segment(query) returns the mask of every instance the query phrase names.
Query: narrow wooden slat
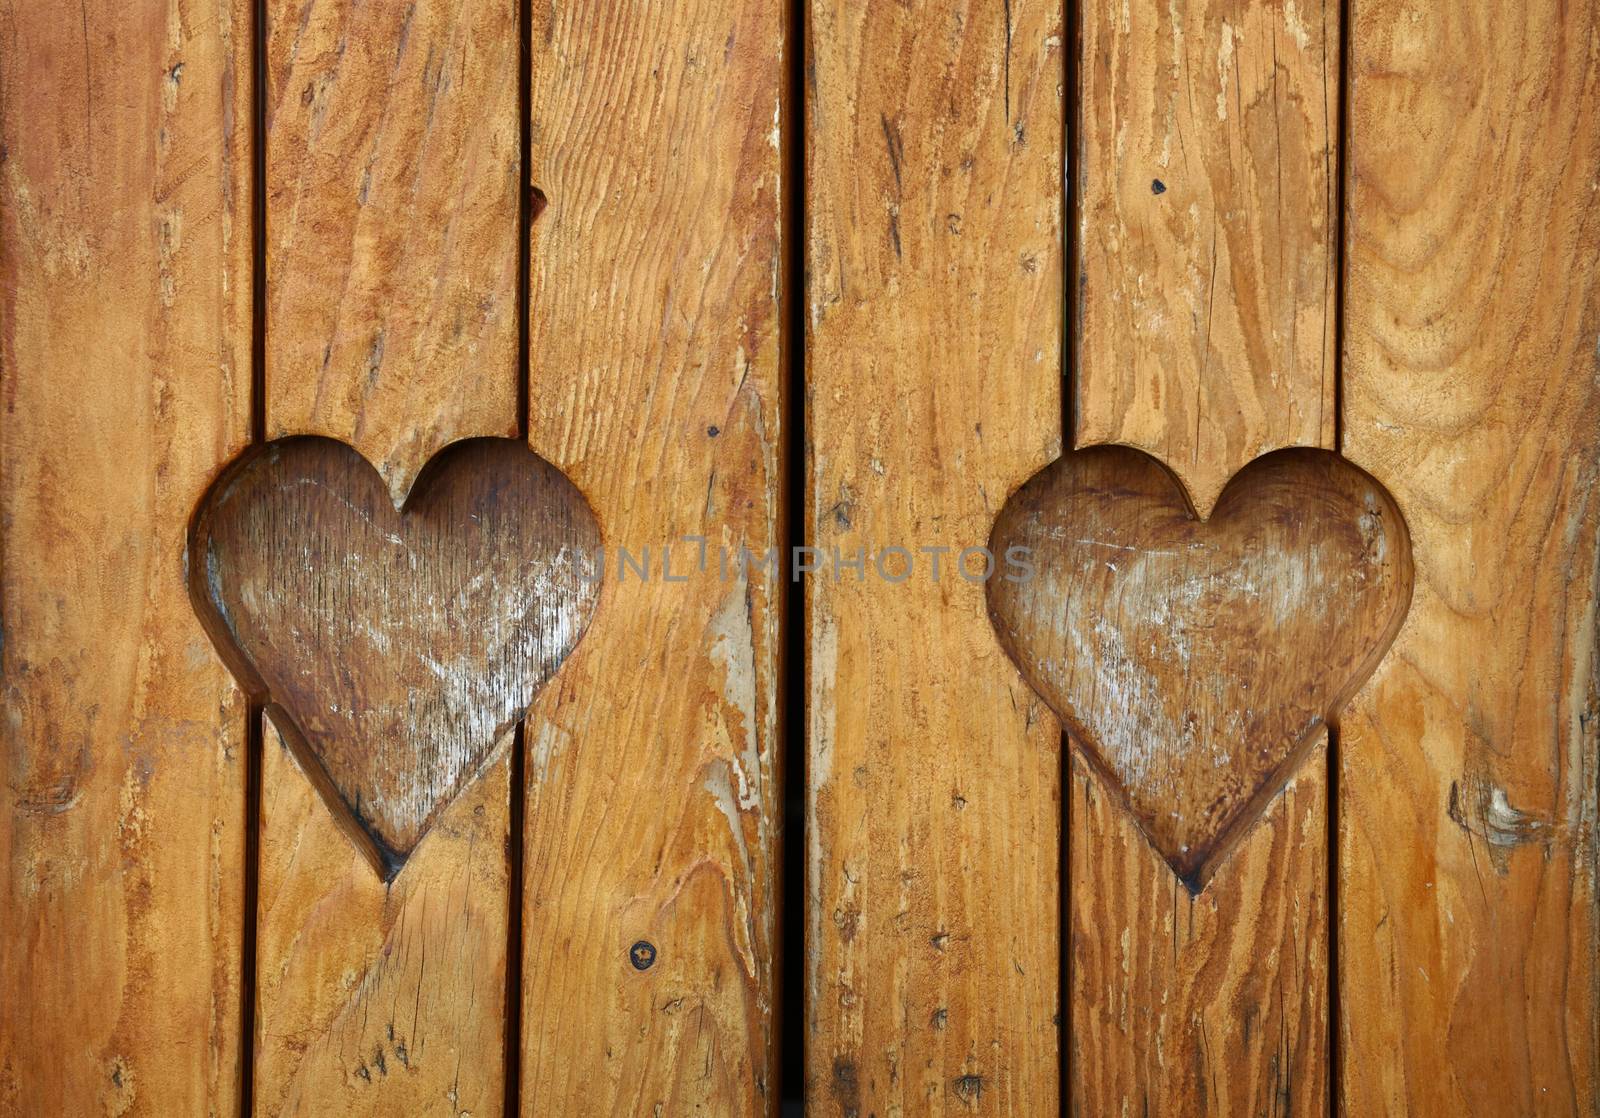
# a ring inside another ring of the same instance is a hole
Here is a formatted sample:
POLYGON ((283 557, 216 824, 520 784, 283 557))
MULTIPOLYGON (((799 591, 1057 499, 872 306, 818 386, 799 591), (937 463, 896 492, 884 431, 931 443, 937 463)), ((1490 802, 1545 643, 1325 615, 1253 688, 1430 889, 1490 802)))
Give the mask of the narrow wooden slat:
POLYGON ((1334 344, 1339 18, 1338 0, 1180 0, 1172 4, 1080 4, 1079 119, 1080 350, 1087 388, 1078 398, 1076 444, 1121 443, 1147 450, 1176 472, 1204 515, 1234 472, 1260 453, 1283 446, 1331 446, 1334 432, 1334 344))
POLYGON ((89 1, 67 14, 51 6, 7 3, 0 10, 0 618, 4 620, 3 717, 0 721, 0 1019, 0 1114, 236 1115, 240 1080, 240 970, 244 872, 245 706, 190 608, 183 555, 189 512, 213 475, 248 439, 250 378, 249 5, 228 0, 188 3, 89 1))
POLYGON ((536 704, 528 725, 522 1096, 523 1114, 758 1114, 775 1112, 778 752, 777 736, 781 577, 760 562, 780 541, 784 484, 781 186, 786 11, 772 0, 616 1, 533 6, 530 181, 549 201, 532 232, 530 442, 573 478, 597 512, 606 546, 606 585, 589 634, 536 704), (641 971, 631 961, 637 940, 654 945, 655 963, 641 971), (637 564, 648 550, 649 576, 618 567, 623 547, 637 564), (706 537, 707 569, 698 569, 694 536, 706 537), (736 562, 741 546, 756 556, 746 570, 736 562), (725 577, 717 566, 722 548, 733 552, 725 577))
POLYGON ((1070 874, 1072 915, 1072 1094, 1077 1113, 1223 1114, 1322 1115, 1328 1101, 1328 942, 1326 749, 1320 742, 1253 832, 1235 850, 1200 896, 1192 896, 1128 818, 1125 810, 1078 753, 1072 757, 1070 874))
MULTIPOLYGON (((1079 73, 1080 304, 1076 359, 1078 443, 1124 442, 1153 452, 1180 477, 1197 509, 1207 514, 1227 480, 1253 457, 1275 447, 1334 443, 1334 204, 1337 171, 1338 5, 1186 0, 1171 6, 1081 6, 1079 73)), ((1082 1113, 1324 1113, 1329 1087, 1327 812, 1326 751, 1320 746, 1192 900, 1098 776, 1075 755, 1070 806, 1072 1101, 1082 1113)))
POLYGON ((496 763, 449 805, 390 887, 348 839, 269 721, 264 719, 259 899, 256 1114, 269 1115, 501 1114, 504 1102, 503 1041, 506 984, 508 764, 496 763))
POLYGON ((1408 626, 1347 719, 1340 772, 1342 1093, 1347 1114, 1593 1114, 1600 1106, 1600 914, 1596 893, 1600 699, 1596 614, 1600 593, 1600 352, 1600 192, 1600 8, 1551 0, 1493 9, 1465 0, 1420 5, 1358 0, 1351 33, 1344 449, 1388 485, 1411 524, 1418 584, 1408 626))
POLYGON ((517 433, 517 231, 519 219, 519 21, 517 0, 358 3, 345 0, 269 0, 267 7, 267 378, 271 390, 267 434, 323 433, 351 443, 376 465, 398 501, 436 449, 461 437, 517 433))
POLYGON ((808 22, 806 165, 809 495, 806 530, 825 565, 806 588, 809 694, 806 985, 807 1098, 814 1114, 1049 1114, 1058 1108, 1059 725, 1006 659, 986 615, 983 585, 956 573, 959 550, 983 545, 1006 496, 1059 453, 1063 258, 1063 33, 1061 4, 1028 0, 931 6, 810 0, 808 22), (906 547, 915 566, 891 552, 880 574, 870 557, 862 577, 832 561, 906 547), (928 548, 947 548, 937 581, 928 548))
MULTIPOLYGON (((519 16, 515 0, 365 4, 275 0, 267 6, 266 173, 266 425, 269 436, 319 432, 352 444, 374 464, 398 498, 437 449, 460 437, 516 433, 519 384, 515 298, 520 175, 518 104, 519 16)), ((443 1113, 501 1114, 504 1106, 510 835, 509 763, 503 750, 439 817, 390 886, 347 840, 307 776, 270 731, 264 735, 257 968, 256 1109, 260 1115, 443 1113)))

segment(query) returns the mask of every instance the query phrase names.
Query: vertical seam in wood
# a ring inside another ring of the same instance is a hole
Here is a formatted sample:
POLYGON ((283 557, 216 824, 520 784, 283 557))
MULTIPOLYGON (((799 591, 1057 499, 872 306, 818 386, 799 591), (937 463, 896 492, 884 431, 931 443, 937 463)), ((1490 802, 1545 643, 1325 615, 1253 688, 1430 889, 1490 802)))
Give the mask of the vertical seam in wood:
MULTIPOLYGON (((1326 767, 1327 925, 1328 1084, 1327 1108, 1330 1115, 1342 1115, 1342 1024, 1340 952, 1340 797, 1341 735, 1336 721, 1327 727, 1326 767)), ((1335 224, 1334 361, 1334 452, 1342 456, 1344 444, 1343 390, 1346 318, 1345 309, 1347 254, 1345 212, 1348 187, 1350 130, 1349 123, 1351 20, 1353 0, 1337 0, 1339 45, 1337 105, 1335 203, 1332 220, 1335 224)))
MULTIPOLYGON (((251 71, 250 108, 251 132, 250 174, 251 206, 251 259, 250 442, 257 447, 266 441, 266 56, 267 0, 251 0, 249 35, 251 71)), ((240 1007, 240 1107, 243 1118, 251 1118, 254 1112, 255 1054, 262 778, 264 742, 262 702, 250 701, 245 709, 244 867, 242 897, 240 1007)))
MULTIPOLYGON (((505 1009, 504 1118, 520 1117, 523 992, 523 919, 526 828, 525 719, 515 727, 509 762, 508 887, 505 1009)), ((544 196, 532 184, 531 143, 532 31, 531 0, 518 0, 518 115, 519 179, 516 295, 517 333, 517 430, 524 443, 530 438, 531 375, 531 234, 533 222, 543 208, 544 196)))
POLYGON ((504 1115, 508 1118, 520 1116, 521 1030, 523 979, 523 917, 526 795, 525 774, 525 722, 519 722, 514 731, 509 760, 509 813, 507 849, 508 874, 506 985, 505 1057, 503 1072, 505 1091, 504 1115))
POLYGON ((252 281, 251 342, 251 442, 258 445, 266 441, 266 108, 266 56, 267 0, 253 0, 251 7, 251 47, 252 77, 250 102, 252 135, 251 170, 252 281))
MULTIPOLYGON (((1063 122, 1065 212, 1063 226, 1063 254, 1065 271, 1062 298, 1062 426, 1061 451, 1064 456, 1074 450, 1079 371, 1076 356, 1080 284, 1079 189, 1079 85, 1080 17, 1078 0, 1064 0, 1063 22, 1065 27, 1063 122)), ((1071 801, 1074 790, 1071 760, 1071 741, 1064 727, 1060 736, 1060 840, 1058 901, 1059 941, 1058 982, 1059 1026, 1059 1064, 1058 1111, 1063 1115, 1072 1114, 1073 999, 1071 933, 1072 900, 1071 861, 1071 801)))
POLYGON ((1327 809, 1327 906, 1326 910, 1328 955, 1328 1029, 1327 1033, 1329 1086, 1327 1109, 1332 1116, 1342 1114, 1340 1099, 1341 1073, 1340 1033, 1341 1018, 1339 960, 1339 853, 1338 830, 1339 778, 1339 733, 1336 726, 1330 725, 1327 731, 1326 765, 1327 809))
MULTIPOLYGON (((807 678, 809 667, 803 581, 781 579, 778 588, 784 594, 782 646, 786 663, 782 678, 782 755, 784 827, 780 828, 778 858, 782 871, 777 972, 780 976, 777 1021, 779 1104, 790 1095, 804 1100, 807 1030, 803 1024, 785 1037, 785 1021, 804 1021, 806 876, 807 826, 807 678), (798 1016, 784 1012, 787 1005, 802 1008, 798 1016)), ((805 75, 804 0, 789 0, 786 27, 783 151, 782 233, 787 239, 782 252, 784 296, 780 317, 781 347, 787 363, 782 404, 782 426, 785 499, 783 553, 804 542, 808 459, 805 423, 806 272, 805 211, 805 75)))
POLYGON ((517 431, 525 442, 530 432, 531 334, 531 228, 544 204, 544 196, 532 183, 531 152, 531 125, 532 37, 531 0, 519 0, 518 19, 520 53, 518 71, 519 95, 519 156, 521 188, 519 192, 519 226, 516 288, 518 351, 517 431))
POLYGON ((1334 376, 1333 393, 1334 427, 1333 450, 1342 456, 1344 441, 1343 389, 1343 363, 1345 348, 1345 275, 1347 254, 1345 216, 1347 189, 1349 130, 1348 117, 1351 0, 1336 0, 1339 18, 1339 42, 1337 107, 1338 123, 1329 140, 1337 143, 1335 154, 1334 242, 1334 376))
POLYGON ((1079 60, 1081 26, 1078 0, 1064 0, 1063 22, 1065 27, 1063 121, 1065 216, 1063 232, 1065 272, 1062 301, 1062 455, 1076 449, 1075 432, 1079 370, 1077 349, 1081 300, 1079 213, 1081 202, 1078 180, 1080 175, 1078 141, 1080 131, 1079 60))

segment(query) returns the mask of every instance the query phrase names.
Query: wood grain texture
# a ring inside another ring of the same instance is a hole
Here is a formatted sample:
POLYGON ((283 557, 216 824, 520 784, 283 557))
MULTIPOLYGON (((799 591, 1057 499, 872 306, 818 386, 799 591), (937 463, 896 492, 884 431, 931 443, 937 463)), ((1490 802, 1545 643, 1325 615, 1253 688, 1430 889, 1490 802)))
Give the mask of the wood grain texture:
POLYGON ((264 727, 262 831, 259 888, 260 923, 255 1113, 265 1115, 494 1115, 504 1112, 503 1036, 506 1008, 506 956, 489 945, 504 942, 508 926, 508 853, 506 847, 510 766, 500 760, 443 809, 430 835, 391 884, 374 874, 343 833, 318 790, 269 721, 264 727))
POLYGON ((1232 479, 1207 522, 1194 518, 1174 477, 1152 458, 1126 447, 1077 451, 1058 460, 1014 494, 996 522, 989 549, 997 556, 1030 558, 986 584, 992 619, 1010 655, 1188 888, 1196 893, 1266 808, 1388 648, 1404 617, 1412 589, 1411 549, 1402 516, 1380 484, 1330 451, 1288 448, 1257 459, 1232 479))
POLYGON ((1231 475, 1257 455, 1284 446, 1331 446, 1334 426, 1339 4, 1329 0, 1178 0, 1169 4, 1082 4, 1079 70, 1079 350, 1086 371, 1078 397, 1076 445, 1123 442, 1159 457, 1182 479, 1198 511, 1206 515, 1231 475))
POLYGON ((267 0, 267 375, 274 405, 268 415, 268 437, 317 432, 351 443, 377 466, 398 505, 423 464, 443 445, 463 437, 517 433, 517 272, 520 201, 518 0, 418 0, 362 3, 345 0, 267 0))
MULTIPOLYGON (((1336 5, 1199 0, 1157 7, 1082 6, 1079 51, 1079 282, 1074 358, 1078 444, 1120 441, 1151 451, 1180 477, 1196 510, 1207 514, 1226 483, 1251 458, 1274 447, 1334 444, 1334 203, 1337 158, 1340 19, 1336 5)), ((1094 788, 1096 810, 1077 810, 1085 793, 1074 788, 1070 821, 1072 942, 1070 1092, 1078 1113, 1226 1114, 1324 1114, 1329 1102, 1328 943, 1327 755, 1315 750, 1224 863, 1175 936, 1174 906, 1144 903, 1173 893, 1174 878, 1152 852, 1134 856, 1142 839, 1128 814, 1102 809, 1110 790, 1094 788), (1159 971, 1138 962, 1164 959, 1159 971)))
POLYGON ((1352 25, 1345 368, 1345 452, 1389 485, 1409 519, 1415 546, 1418 591, 1408 624, 1346 720, 1339 790, 1343 1103, 1348 1114, 1593 1115, 1600 1107, 1600 899, 1596 896, 1600 699, 1596 614, 1600 591, 1600 367, 1600 8, 1545 0, 1494 11, 1464 0, 1425 5, 1359 0, 1352 25))
POLYGON ((180 3, 87 1, 68 15, 51 6, 0 3, 0 584, 4 636, 0 765, 0 1114, 230 1115, 238 1114, 245 707, 190 609, 182 577, 186 525, 195 499, 249 435, 250 257, 248 5, 222 0, 180 3))
MULTIPOLYGON (((407 4, 274 0, 267 5, 266 430, 269 437, 319 433, 353 445, 375 465, 397 503, 437 449, 460 438, 515 434, 519 393, 515 292, 519 218, 518 15, 514 0, 407 4)), ((261 1115, 471 1113, 478 1118, 504 1112, 508 878, 511 844, 508 762, 503 754, 468 784, 386 893, 367 861, 328 839, 333 816, 309 810, 306 773, 281 761, 268 734, 263 776, 255 1095, 261 1115)), ((434 633, 418 633, 413 656, 433 655, 434 633)))
POLYGON ((268 703, 277 725, 325 796, 328 806, 385 881, 393 877, 445 807, 473 778, 584 633, 599 593, 599 528, 580 492, 520 440, 491 438, 460 441, 433 459, 399 511, 378 475, 351 447, 330 440, 304 437, 268 443, 220 478, 199 510, 190 546, 192 591, 211 636, 255 699, 268 703))
POLYGON ((1055 1114, 1059 1095, 1058 878, 1061 765, 1059 726, 1005 658, 986 616, 983 586, 956 574, 958 551, 983 545, 1005 496, 1059 453, 1063 259, 1063 33, 1061 4, 1030 1, 895 5, 809 0, 807 82, 808 541, 825 559, 807 586, 809 729, 806 966, 807 1096, 812 1114, 1055 1114), (864 577, 831 565, 868 552, 864 577), (881 576, 874 561, 887 547, 907 548, 913 567, 891 552, 881 576), (927 548, 950 548, 936 581, 927 548))
POLYGON ((771 0, 612 1, 534 6, 532 13, 531 179, 550 203, 533 229, 530 311, 531 445, 572 477, 594 506, 607 548, 607 579, 592 630, 536 704, 528 725, 522 1094, 524 1114, 747 1115, 775 1113, 776 975, 781 572, 760 562, 780 541, 784 479, 782 163, 786 11, 771 0), (650 970, 635 970, 629 950, 640 939, 658 949, 650 970), (618 568, 622 549, 650 566, 648 578, 618 568), (722 548, 734 555, 725 576, 718 566, 722 548), (741 546, 758 558, 741 568, 741 546))
POLYGON ((1072 1086, 1075 1115, 1326 1115, 1331 1068, 1326 1049, 1329 1016, 1326 757, 1323 733, 1300 771, 1268 805, 1264 819, 1196 897, 1183 888, 1080 752, 1072 753, 1069 811, 1075 839, 1069 850, 1074 987, 1072 1086))

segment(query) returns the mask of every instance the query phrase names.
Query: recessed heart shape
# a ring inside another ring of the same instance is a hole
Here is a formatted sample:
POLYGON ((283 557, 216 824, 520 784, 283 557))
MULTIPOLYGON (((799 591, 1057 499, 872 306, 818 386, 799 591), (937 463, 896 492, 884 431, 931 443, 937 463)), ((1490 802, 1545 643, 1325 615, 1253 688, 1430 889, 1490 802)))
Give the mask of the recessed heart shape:
POLYGON ((1011 497, 997 520, 989 546, 999 556, 1016 547, 1031 549, 1032 577, 996 578, 987 584, 991 618, 1006 650, 1102 775, 1119 793, 1153 844, 1192 891, 1197 891, 1288 778, 1317 735, 1372 672, 1395 636, 1410 603, 1412 575, 1409 535, 1397 506, 1377 481, 1331 452, 1295 448, 1260 457, 1234 476, 1207 521, 1197 519, 1175 477, 1153 458, 1124 447, 1102 447, 1070 453, 1043 470, 1011 497))
POLYGON ((266 708, 339 819, 385 878, 392 878, 441 810, 468 783, 580 639, 598 599, 598 526, 586 500, 567 478, 517 439, 471 439, 445 448, 427 465, 400 511, 376 471, 352 448, 326 438, 300 437, 270 443, 228 468, 202 499, 189 540, 190 585, 197 611, 237 678, 266 708))

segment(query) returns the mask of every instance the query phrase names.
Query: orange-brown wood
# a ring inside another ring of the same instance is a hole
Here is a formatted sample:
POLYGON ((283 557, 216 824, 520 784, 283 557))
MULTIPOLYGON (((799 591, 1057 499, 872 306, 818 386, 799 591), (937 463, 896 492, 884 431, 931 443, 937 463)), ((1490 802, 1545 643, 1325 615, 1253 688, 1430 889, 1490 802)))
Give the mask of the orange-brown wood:
POLYGON ((267 417, 269 437, 317 432, 351 443, 376 465, 398 504, 423 466, 440 447, 459 438, 517 433, 519 162, 519 0, 266 0, 267 370, 272 402, 267 417))
POLYGON ((807 94, 808 537, 823 565, 806 585, 809 702, 806 987, 807 1098, 813 1114, 1055 1114, 1059 1077, 1058 882, 1061 740, 1058 724, 1006 659, 986 616, 983 586, 956 573, 960 549, 983 546, 1005 496, 1059 453, 1063 268, 1063 6, 1039 0, 925 6, 809 0, 807 94), (865 556, 863 575, 833 563, 865 556), (946 548, 938 580, 928 548, 946 548))
POLYGON ((1192 897, 1127 815, 1126 809, 1078 749, 1071 756, 1068 812, 1074 826, 1070 854, 1073 991, 1071 1086, 1077 1113, 1298 1115, 1321 1116, 1328 1112, 1329 893, 1326 887, 1326 734, 1321 734, 1298 772, 1268 806, 1263 821, 1218 868, 1202 893, 1192 897))
MULTIPOLYGON (((1074 359, 1078 445, 1117 441, 1148 449, 1179 476, 1195 509, 1208 515, 1225 485, 1252 457, 1279 446, 1332 447, 1336 401, 1333 363, 1340 31, 1337 5, 1274 0, 1181 1, 1175 5, 1080 6, 1077 190, 1080 270, 1074 359)), ((1304 764, 1277 774, 1290 782, 1220 864, 1192 906, 1112 791, 1081 761, 1075 763, 1070 812, 1071 1005, 1070 1092, 1081 1113, 1323 1114, 1330 1090, 1326 755, 1312 736, 1304 764)), ((1283 657, 1303 656, 1307 649, 1276 643, 1283 657)))
POLYGON ((502 1113, 507 963, 503 945, 508 925, 507 826, 509 764, 494 764, 443 809, 429 835, 392 883, 381 879, 344 833, 304 768, 271 724, 265 721, 259 892, 260 915, 255 1113, 372 1116, 502 1113))
POLYGON ((778 821, 781 570, 761 563, 781 540, 785 437, 781 311, 786 283, 781 217, 786 11, 772 0, 609 1, 532 7, 531 182, 549 201, 533 230, 530 306, 530 443, 571 477, 594 506, 607 550, 607 577, 591 631, 536 703, 528 725, 522 1095, 523 1114, 750 1115, 776 1112, 778 821), (636 970, 634 943, 654 945, 654 964, 636 970), (648 565, 648 578, 620 565, 622 549, 648 565))
POLYGON ((394 876, 438 815, 471 780, 583 634, 597 598, 600 566, 598 527, 580 492, 519 440, 491 438, 460 441, 435 458, 398 511, 378 475, 356 451, 332 440, 310 437, 270 442, 218 479, 201 510, 190 542, 191 582, 197 608, 238 676, 267 708, 338 819, 385 880, 394 876))
POLYGON ((0 1115, 235 1115, 239 1109, 246 707, 189 607, 182 570, 186 528, 195 499, 248 437, 250 368, 249 5, 229 0, 128 3, 88 0, 66 12, 48 4, 0 4, 0 614, 5 632, 0 677, 0 1115))
POLYGON ((1254 456, 1283 446, 1332 446, 1334 419, 1339 42, 1339 4, 1332 0, 1177 0, 1171 4, 1080 4, 1078 222, 1080 269, 1078 331, 1086 376, 1076 411, 1076 444, 1123 443, 1150 452, 1180 476, 1199 512, 1206 514, 1230 478, 1254 456))
POLYGON ((1393 649, 1346 717, 1339 779, 1343 1110, 1352 1115, 1594 1114, 1600 1107, 1600 908, 1596 892, 1600 687, 1596 609, 1600 594, 1600 267, 1600 7, 1547 0, 1494 9, 1466 0, 1421 5, 1358 0, 1351 32, 1344 450, 1391 488, 1412 527, 1417 577, 1415 605, 1393 649))
POLYGON ((1012 497, 996 523, 989 550, 1007 563, 987 584, 991 615, 1006 649, 1180 878, 1196 893, 1257 819, 1389 647, 1409 605, 1412 576, 1409 539, 1394 502, 1374 480, 1327 450, 1288 449, 1260 458, 1235 476, 1205 522, 1193 516, 1175 479, 1156 460, 1125 447, 1082 450, 1061 458, 1012 497))
MULTIPOLYGON (((438 448, 463 437, 508 435, 517 431, 519 387, 515 293, 521 171, 517 109, 519 19, 515 2, 366 4, 274 0, 267 5, 265 429, 270 437, 317 432, 352 445, 376 466, 396 504, 438 448)), ((263 764, 255 1043, 258 1115, 461 1113, 500 1115, 505 1098, 511 835, 509 764, 503 745, 448 805, 389 888, 343 835, 315 790, 316 767, 290 763, 268 733, 263 764)), ((440 653, 437 630, 419 625, 392 635, 412 644, 390 667, 440 653)), ((481 756, 483 734, 436 744, 481 756)), ((342 583, 335 573, 306 593, 334 595, 342 583)), ((480 686, 494 678, 485 662, 480 686)))

